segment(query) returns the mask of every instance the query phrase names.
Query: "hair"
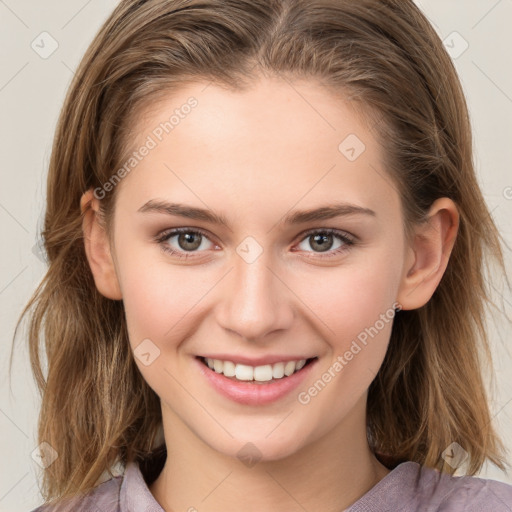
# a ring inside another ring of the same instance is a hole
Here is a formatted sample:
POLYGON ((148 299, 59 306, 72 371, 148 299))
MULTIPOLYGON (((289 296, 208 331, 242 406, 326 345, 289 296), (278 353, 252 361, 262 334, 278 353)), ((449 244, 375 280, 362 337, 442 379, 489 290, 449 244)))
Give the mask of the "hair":
MULTIPOLYGON (((84 191, 103 186, 130 154, 136 123, 144 109, 190 82, 211 81, 234 92, 246 90, 261 76, 314 81, 359 111, 385 149, 385 169, 400 195, 406 234, 425 219, 431 204, 440 197, 450 197, 460 213, 459 230, 449 263, 438 287, 425 307, 396 314, 386 357, 367 394, 367 428, 369 444, 378 456, 392 464, 407 460, 453 474, 440 455, 454 441, 469 453, 466 474, 477 474, 487 459, 504 471, 504 446, 493 427, 483 372, 493 367, 486 327, 486 306, 493 305, 490 287, 491 261, 505 272, 500 235, 487 208, 474 170, 471 128, 466 101, 456 70, 437 33, 413 0, 122 0, 100 29, 84 55, 68 91, 58 121, 49 166, 43 238, 48 264, 47 272, 18 319, 15 334, 23 318, 29 314, 28 340, 32 370, 42 399, 38 425, 38 442, 47 442, 59 455, 44 471, 44 499, 57 501, 91 490, 118 463, 136 461, 142 464, 166 450, 161 437, 162 422, 159 398, 141 376, 130 349, 122 301, 108 299, 98 292, 85 254, 80 201, 84 191), (43 340, 48 374, 43 375, 43 340)), ((110 231, 119 186, 101 200, 101 215, 110 231)))

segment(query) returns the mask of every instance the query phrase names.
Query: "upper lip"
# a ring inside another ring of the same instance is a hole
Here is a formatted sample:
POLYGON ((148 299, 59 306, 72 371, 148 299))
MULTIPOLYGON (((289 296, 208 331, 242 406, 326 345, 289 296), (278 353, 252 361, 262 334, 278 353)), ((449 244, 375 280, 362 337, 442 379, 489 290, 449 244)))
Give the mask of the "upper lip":
POLYGON ((285 363, 291 361, 308 360, 317 356, 307 356, 301 355, 297 356, 291 355, 268 355, 255 358, 245 357, 241 355, 217 354, 206 354, 198 357, 215 359, 225 361, 230 361, 236 364, 243 364, 255 367, 257 366, 270 365, 281 362, 285 363))

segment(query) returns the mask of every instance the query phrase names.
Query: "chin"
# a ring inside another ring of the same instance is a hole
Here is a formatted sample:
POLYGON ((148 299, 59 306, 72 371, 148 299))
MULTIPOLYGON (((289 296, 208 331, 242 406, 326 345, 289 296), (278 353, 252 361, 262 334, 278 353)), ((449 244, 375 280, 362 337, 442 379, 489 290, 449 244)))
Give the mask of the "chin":
POLYGON ((258 428, 240 430, 239 434, 234 431, 230 431, 234 438, 227 436, 223 436, 222 439, 217 438, 213 439, 203 439, 211 448, 223 454, 237 459, 250 468, 257 462, 276 461, 284 459, 293 455, 300 451, 307 443, 303 433, 299 436, 297 431, 291 432, 285 429, 279 431, 279 427, 268 436, 268 432, 272 429, 258 427, 258 428))

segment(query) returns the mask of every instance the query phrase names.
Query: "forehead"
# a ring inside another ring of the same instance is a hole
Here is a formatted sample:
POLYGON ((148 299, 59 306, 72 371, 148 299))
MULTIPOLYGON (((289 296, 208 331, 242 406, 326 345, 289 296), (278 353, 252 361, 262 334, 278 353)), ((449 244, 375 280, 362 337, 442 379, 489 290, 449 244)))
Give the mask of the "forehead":
POLYGON ((396 190, 382 165, 382 149, 365 122, 349 101, 333 95, 317 83, 305 81, 295 82, 273 78, 263 78, 244 91, 234 91, 209 82, 191 83, 150 105, 135 122, 133 129, 136 134, 132 148, 135 152, 145 145, 152 147, 123 182, 138 199, 138 204, 156 197, 183 198, 199 206, 215 204, 215 211, 226 209, 231 200, 241 213, 263 204, 281 204, 287 211, 295 205, 305 208, 325 202, 347 201, 369 207, 397 206, 396 190))
POLYGON ((273 77, 257 79, 248 89, 236 90, 211 82, 192 82, 177 90, 159 96, 157 101, 151 102, 139 109, 139 116, 134 121, 133 129, 137 138, 136 146, 147 135, 153 133, 158 142, 172 131, 175 138, 189 126, 197 136, 195 145, 204 149, 214 145, 217 152, 223 148, 236 155, 238 141, 251 137, 255 142, 266 143, 266 147, 258 146, 260 152, 270 151, 277 146, 283 148, 292 147, 300 157, 314 149, 331 149, 334 143, 342 141, 345 135, 353 134, 362 139, 368 139, 370 134, 359 103, 339 94, 335 95, 317 82, 310 80, 293 81, 273 77), (304 148, 299 144, 305 139, 310 143, 304 148), (323 140, 325 144, 323 148, 317 144, 323 140))

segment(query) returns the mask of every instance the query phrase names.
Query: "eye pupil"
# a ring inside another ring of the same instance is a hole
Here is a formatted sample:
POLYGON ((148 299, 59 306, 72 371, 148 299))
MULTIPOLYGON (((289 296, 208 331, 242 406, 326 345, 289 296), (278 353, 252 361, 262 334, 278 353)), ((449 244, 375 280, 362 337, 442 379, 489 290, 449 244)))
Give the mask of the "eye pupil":
POLYGON ((315 244, 318 244, 318 249, 321 251, 325 251, 329 250, 329 249, 332 244, 332 235, 328 234, 317 234, 313 235, 313 237, 314 242, 310 245, 314 248, 315 244))
POLYGON ((192 233, 183 233, 178 236, 178 242, 181 248, 187 250, 192 250, 196 249, 200 246, 201 242, 201 234, 197 233, 192 233), (186 244, 192 244, 192 248, 190 245, 187 246, 186 244), (194 241, 195 238, 195 243, 194 241))

